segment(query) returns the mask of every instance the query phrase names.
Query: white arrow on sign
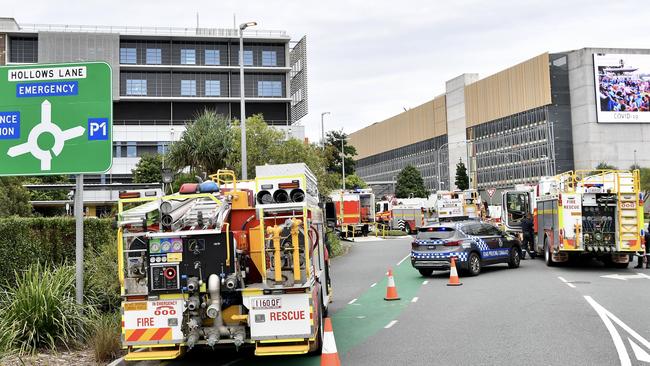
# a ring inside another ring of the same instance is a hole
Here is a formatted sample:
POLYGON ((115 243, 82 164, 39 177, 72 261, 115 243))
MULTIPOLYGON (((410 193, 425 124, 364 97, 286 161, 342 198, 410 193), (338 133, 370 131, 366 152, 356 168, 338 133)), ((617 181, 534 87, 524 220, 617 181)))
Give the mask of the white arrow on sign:
POLYGON ((636 273, 638 274, 630 275, 625 275, 617 274, 600 276, 600 277, 621 280, 626 281, 629 279, 650 279, 650 276, 647 275, 642 273, 636 273))
POLYGON ((621 336, 614 325, 614 322, 627 333, 627 338, 630 344, 635 357, 638 361, 650 363, 650 354, 645 350, 650 350, 650 342, 624 323, 617 317, 595 301, 589 296, 583 296, 586 300, 595 310, 603 322, 610 334, 618 354, 621 366, 632 366, 631 360, 621 336), (636 342, 632 341, 634 338, 636 342))

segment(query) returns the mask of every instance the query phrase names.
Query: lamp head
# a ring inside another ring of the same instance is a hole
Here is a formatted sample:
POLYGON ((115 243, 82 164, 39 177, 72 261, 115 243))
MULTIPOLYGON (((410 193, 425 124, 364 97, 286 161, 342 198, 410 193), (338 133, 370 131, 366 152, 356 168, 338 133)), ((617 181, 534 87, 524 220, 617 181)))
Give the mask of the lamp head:
POLYGON ((245 23, 241 23, 239 27, 242 31, 249 27, 256 26, 257 24, 257 22, 249 22, 245 23))

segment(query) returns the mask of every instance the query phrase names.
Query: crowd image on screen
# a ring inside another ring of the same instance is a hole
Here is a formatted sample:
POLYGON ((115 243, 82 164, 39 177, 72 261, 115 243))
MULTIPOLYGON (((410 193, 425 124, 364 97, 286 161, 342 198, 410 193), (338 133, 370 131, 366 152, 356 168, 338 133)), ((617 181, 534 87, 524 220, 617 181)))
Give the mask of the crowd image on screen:
POLYGON ((600 88, 599 92, 601 111, 610 111, 617 112, 621 111, 630 112, 645 112, 650 111, 650 81, 641 79, 637 76, 608 74, 604 75, 600 74, 600 88))

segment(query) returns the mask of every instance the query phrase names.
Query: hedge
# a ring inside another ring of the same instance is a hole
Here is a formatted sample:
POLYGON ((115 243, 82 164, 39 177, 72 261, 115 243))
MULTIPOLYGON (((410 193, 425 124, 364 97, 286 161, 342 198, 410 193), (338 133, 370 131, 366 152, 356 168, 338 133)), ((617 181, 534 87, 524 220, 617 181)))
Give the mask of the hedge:
MULTIPOLYGON (((4 262, 0 269, 0 281, 13 279, 15 270, 23 270, 33 263, 40 263, 59 264, 67 262, 75 263, 75 218, 64 217, 38 218, 6 217, 0 219, 0 258, 4 262)), ((84 243, 86 249, 99 249, 103 244, 115 243, 115 231, 112 227, 112 219, 84 219, 84 243)), ((95 250, 85 250, 87 257, 94 254, 95 250)))

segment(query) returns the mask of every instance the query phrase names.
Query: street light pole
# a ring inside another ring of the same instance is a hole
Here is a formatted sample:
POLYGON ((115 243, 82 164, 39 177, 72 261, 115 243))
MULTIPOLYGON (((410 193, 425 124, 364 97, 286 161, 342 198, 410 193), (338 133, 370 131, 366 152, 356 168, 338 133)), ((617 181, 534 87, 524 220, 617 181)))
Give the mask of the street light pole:
POLYGON ((342 163, 342 174, 343 186, 343 190, 344 192, 346 188, 345 187, 345 162, 344 143, 344 138, 341 138, 341 145, 342 163))
POLYGON ((241 160, 242 171, 241 176, 243 180, 247 180, 247 157, 246 134, 246 123, 245 104, 244 71, 244 60, 243 37, 243 31, 248 27, 257 25, 256 22, 246 22, 239 25, 240 33, 239 62, 240 66, 240 112, 241 134, 241 160))
POLYGON ((324 150, 325 143, 324 124, 324 115, 329 114, 331 113, 329 112, 322 112, 321 115, 321 139, 322 147, 324 150))

